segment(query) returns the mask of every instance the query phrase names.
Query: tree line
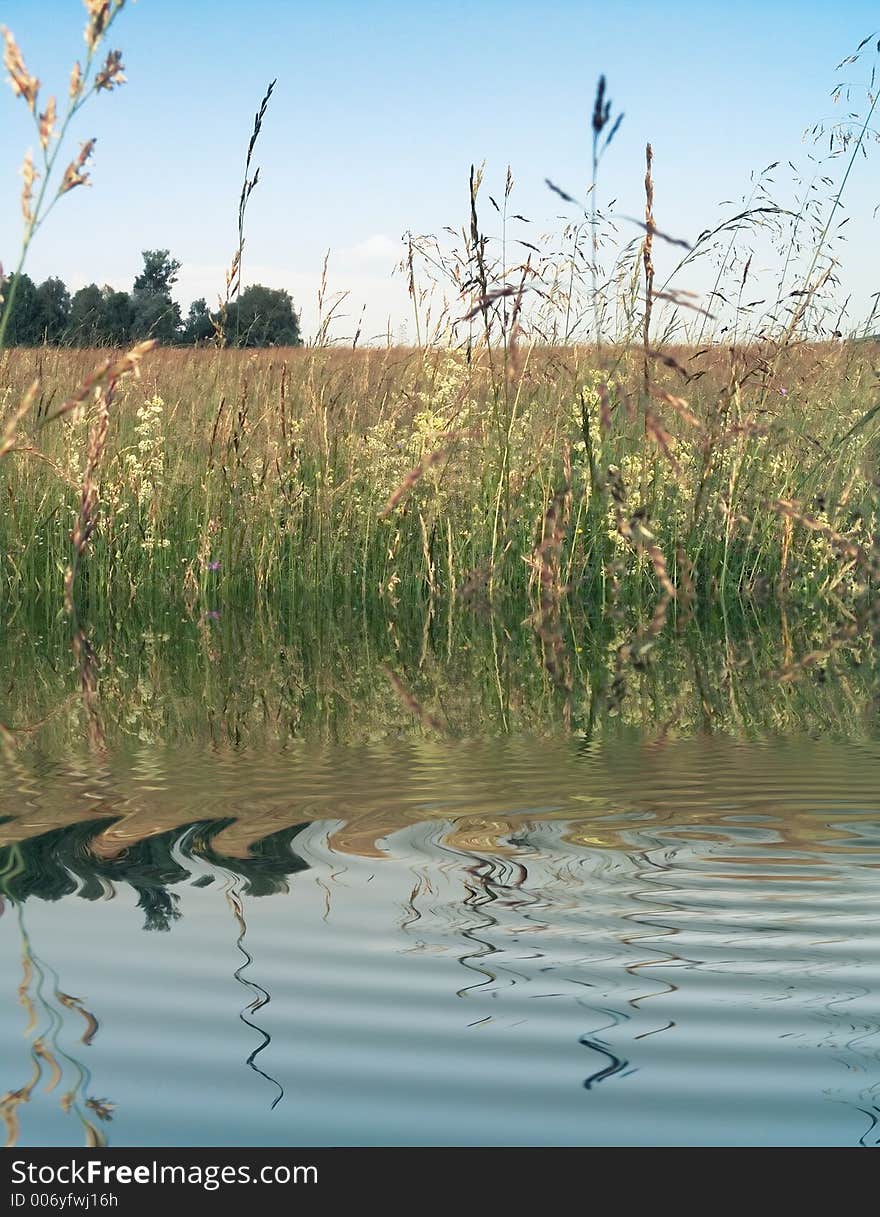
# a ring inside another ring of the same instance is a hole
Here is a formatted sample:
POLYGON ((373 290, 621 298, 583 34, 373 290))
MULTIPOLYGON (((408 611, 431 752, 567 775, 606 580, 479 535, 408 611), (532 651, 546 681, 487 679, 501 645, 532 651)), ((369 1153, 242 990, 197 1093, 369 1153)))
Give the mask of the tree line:
MULTIPOLYGON (((66 345, 71 347, 120 346, 154 337, 164 345, 204 345, 214 342, 237 347, 301 346, 300 322, 289 294, 282 289, 273 289, 257 284, 244 288, 234 300, 212 312, 203 298, 193 301, 185 320, 171 293, 181 265, 166 249, 142 251, 143 267, 128 293, 92 283, 71 294, 62 279, 53 276, 38 285, 22 272, 13 292, 14 274, 2 281, 2 297, 12 305, 5 338, 8 346, 66 345)), ((0 318, 8 304, 1 303, 0 318)))

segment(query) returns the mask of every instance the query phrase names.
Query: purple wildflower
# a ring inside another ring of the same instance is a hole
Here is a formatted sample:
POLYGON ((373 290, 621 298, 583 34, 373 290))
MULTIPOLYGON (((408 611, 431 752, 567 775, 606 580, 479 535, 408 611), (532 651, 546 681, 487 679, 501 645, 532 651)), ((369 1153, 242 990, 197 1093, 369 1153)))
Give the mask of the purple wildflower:
POLYGON ((221 564, 221 560, 215 560, 207 563, 207 570, 213 572, 219 571, 221 564))

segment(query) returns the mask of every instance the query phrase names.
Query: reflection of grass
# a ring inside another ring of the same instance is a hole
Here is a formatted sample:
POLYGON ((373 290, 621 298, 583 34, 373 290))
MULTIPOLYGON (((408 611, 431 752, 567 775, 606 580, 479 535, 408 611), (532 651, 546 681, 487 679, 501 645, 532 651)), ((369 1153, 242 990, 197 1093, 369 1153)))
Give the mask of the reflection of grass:
MULTIPOLYGON (((30 1074, 22 1085, 0 1095, 0 1118, 5 1126, 7 1147, 17 1144, 21 1134, 21 1107, 32 1099, 41 1082, 46 1082, 44 1094, 58 1092, 61 1110, 80 1120, 87 1146, 100 1147, 108 1143, 102 1125, 113 1120, 115 1103, 91 1094, 91 1073, 85 1062, 62 1046, 61 1039, 75 1033, 87 1049, 100 1029, 98 1020, 79 998, 63 991, 57 972, 36 953, 25 925, 24 905, 29 895, 53 902, 74 893, 89 900, 107 896, 114 883, 128 883, 139 895, 139 905, 146 911, 145 929, 169 930, 177 898, 168 887, 191 877, 185 863, 190 854, 198 856, 201 869, 209 869, 195 884, 202 886, 214 880, 214 873, 225 876, 227 900, 232 910, 238 935, 236 944, 245 961, 235 972, 236 979, 256 996, 239 1018, 264 1037, 247 1059, 247 1065, 272 1082, 255 1061, 271 1039, 250 1017, 269 1002, 269 994, 243 973, 253 961, 245 946, 244 894, 263 895, 285 889, 288 876, 306 866, 289 847, 297 829, 293 827, 256 843, 249 860, 227 858, 213 848, 212 840, 223 824, 200 824, 135 842, 121 857, 106 861, 89 851, 89 839, 100 827, 95 823, 74 825, 0 849, 0 893, 15 906, 22 945, 22 977, 17 996, 26 1016, 25 1034, 29 1042, 30 1074)), ((274 1107, 284 1093, 279 1085, 274 1107)))
MULTIPOLYGON (((16 1145, 20 1135, 20 1107, 30 1101, 41 1080, 46 1079, 45 1094, 53 1093, 64 1083, 59 1102, 62 1110, 75 1116, 83 1127, 86 1146, 99 1147, 107 1144, 106 1136, 97 1121, 105 1123, 113 1119, 114 1103, 90 1095, 91 1075, 87 1065, 61 1047, 58 1036, 81 1018, 85 1025, 79 1042, 88 1048, 98 1029, 98 1022, 79 999, 62 991, 58 974, 35 953, 25 926, 22 904, 18 903, 17 911, 22 943, 22 980, 18 988, 18 999, 27 1016, 25 1036, 29 1037, 30 1076, 21 1087, 6 1092, 0 1099, 0 1114, 6 1129, 6 1147, 16 1145), (39 1014, 45 1019, 39 1028, 39 1014)), ((8 892, 10 877, 22 872, 24 861, 20 853, 2 873, 3 890, 8 892)))
POLYGON ((459 738, 565 729, 600 741, 634 728, 650 736, 664 728, 674 736, 703 731, 759 736, 771 731, 825 730, 841 738, 867 738, 875 728, 870 716, 877 662, 872 636, 878 627, 870 616, 841 627, 816 615, 786 616, 773 606, 761 617, 731 612, 725 624, 698 615, 685 629, 675 630, 674 602, 658 617, 651 602, 642 613, 626 610, 612 620, 560 612, 551 645, 535 623, 456 612, 403 616, 391 625, 381 617, 340 621, 294 616, 254 622, 229 616, 208 626, 168 619, 163 634, 130 616, 127 632, 94 638, 86 683, 62 628, 41 636, 38 646, 30 641, 37 627, 0 641, 0 662, 6 675, 0 717, 5 729, 0 753, 13 768, 32 747, 54 757, 73 756, 95 735, 94 758, 144 745, 143 766, 149 766, 149 746, 192 743, 226 749, 291 743, 301 739, 351 744, 400 737, 459 738))
POLYGON ((244 961, 232 972, 236 981, 252 994, 252 999, 239 1014, 240 1021, 261 1037, 261 1041, 251 1052, 246 1059, 247 1066, 271 1084, 276 1092, 271 1105, 273 1111, 284 1096, 284 1088, 276 1078, 267 1073, 256 1063, 258 1058, 271 1043, 272 1036, 261 1026, 247 1016, 256 1014, 271 1002, 270 993, 251 977, 243 975, 255 961, 245 945, 248 928, 238 879, 234 874, 228 876, 225 894, 227 902, 235 920, 238 931, 236 946, 244 961))
MULTIPOLYGON (((0 843, 29 842, 28 875, 14 874, 15 853, 5 855, 8 888, 24 899, 32 878, 96 899, 109 881, 133 883, 150 924, 171 926, 175 913, 174 885, 188 876, 174 850, 183 826, 202 823, 193 836, 193 853, 243 875, 254 894, 271 890, 290 870, 289 831, 314 819, 342 819, 333 847, 376 855, 383 833, 421 818, 425 807, 457 822, 462 832, 498 834, 511 815, 542 806, 571 819, 624 804, 642 810, 656 793, 663 809, 692 790, 705 797, 699 754, 719 756, 718 791, 759 804, 762 775, 739 763, 741 744, 760 741, 770 736, 820 737, 853 743, 877 738, 876 655, 869 622, 830 630, 806 618, 765 617, 762 627, 729 616, 730 634, 704 633, 699 616, 679 634, 650 614, 609 624, 561 615, 550 644, 538 628, 464 616, 411 622, 392 635, 380 621, 343 640, 326 627, 310 636, 294 621, 239 632, 228 618, 207 634, 180 622, 165 636, 115 636, 97 646, 87 687, 61 638, 40 652, 23 650, 13 638, 0 656, 8 675, 0 814, 0 843), (639 786, 646 773, 656 775, 657 789, 639 786)), ((822 781, 846 794, 850 777, 871 758, 829 748, 822 781)))

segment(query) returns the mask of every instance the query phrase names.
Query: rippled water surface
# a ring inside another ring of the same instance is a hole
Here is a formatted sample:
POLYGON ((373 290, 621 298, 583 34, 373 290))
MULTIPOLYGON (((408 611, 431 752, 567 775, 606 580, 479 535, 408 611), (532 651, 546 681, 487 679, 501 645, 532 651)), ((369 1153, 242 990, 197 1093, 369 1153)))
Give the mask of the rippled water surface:
MULTIPOLYGON (((52 713, 30 705, 31 733, 7 727, 0 815, 3 1113, 10 1142, 25 1145, 314 1145, 875 1144, 880 1138, 880 926, 880 750, 871 730, 835 729, 844 711, 821 684, 811 684, 813 727, 739 732, 703 711, 675 729, 644 701, 638 719, 591 732, 578 723, 578 704, 548 703, 541 728, 508 704, 500 729, 443 731, 437 697, 421 706, 398 672, 374 684, 386 700, 383 730, 310 732, 252 701, 234 726, 200 695, 186 730, 153 684, 136 700, 88 679, 71 685, 71 704, 52 713)), ((865 692, 849 686, 849 700, 868 713, 865 692)))
MULTIPOLYGON (((106 1130, 117 1144, 855 1143, 873 1140, 877 1092, 877 881, 880 841, 876 752, 839 746, 678 744, 659 751, 634 744, 613 757, 527 737, 479 746, 418 745, 217 760, 169 748, 128 758, 135 808, 105 827, 81 799, 72 826, 43 835, 27 856, 29 898, 5 909, 0 940, 4 976, 3 1071, 13 1090, 28 1081, 34 1058, 45 1075, 17 1113, 23 1142, 64 1144, 77 1135, 71 1116, 95 1121, 88 1099, 114 1103, 106 1130), (145 836, 139 820, 170 784, 192 805, 192 824, 145 836), (258 846, 249 853, 236 814, 258 817, 258 846), (78 1113, 59 1101, 79 1083, 78 1113)), ((72 775, 49 771, 39 787, 76 801, 72 775)))

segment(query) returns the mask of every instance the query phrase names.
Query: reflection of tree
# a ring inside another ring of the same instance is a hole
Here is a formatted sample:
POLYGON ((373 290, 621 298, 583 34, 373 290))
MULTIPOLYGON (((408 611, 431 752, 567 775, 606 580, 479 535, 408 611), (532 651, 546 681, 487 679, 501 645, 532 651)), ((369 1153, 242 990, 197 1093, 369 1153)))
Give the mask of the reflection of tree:
POLYGON ((245 859, 228 858, 213 848, 212 839, 232 821, 201 822, 138 841, 118 857, 102 858, 89 849, 92 838, 107 828, 106 818, 55 830, 0 849, 0 892, 16 906, 22 941, 23 977, 17 994, 27 1017, 25 1033, 29 1038, 30 1073, 21 1085, 0 1096, 0 1118, 6 1126, 7 1145, 16 1145, 20 1134, 19 1108, 30 1100, 40 1082, 46 1078, 46 1094, 66 1085, 59 1098, 62 1110, 80 1119, 88 1146, 98 1147, 108 1143, 100 1125, 113 1119, 114 1103, 90 1093, 91 1074, 85 1064, 59 1046, 59 1034, 80 1019, 85 1024, 79 1042, 90 1047, 100 1025, 81 1000, 63 991, 57 973, 35 953, 25 928, 23 906, 30 896, 52 902, 73 895, 93 901, 113 893, 115 884, 126 883, 138 894, 138 905, 145 913, 144 929, 166 931, 180 918, 179 895, 168 888, 192 877, 186 861, 196 857, 211 870, 194 882, 201 887, 212 882, 216 871, 229 877, 227 896, 239 930, 237 945, 245 961, 234 974, 237 980, 254 993, 254 999, 239 1017, 264 1038, 246 1061, 253 1070, 275 1083, 255 1062, 271 1038, 249 1017, 269 1002, 268 992, 243 974, 253 961, 244 944, 247 930, 241 895, 264 896, 287 889, 287 876, 308 867, 294 852, 290 843, 303 826, 293 826, 259 840, 245 859))
POLYGON ((173 922, 179 920, 182 915, 178 907, 179 899, 177 895, 169 892, 163 887, 138 889, 141 894, 137 905, 145 911, 144 930, 169 931, 173 922))
POLYGON ((306 868, 307 864, 293 852, 291 841, 302 829, 301 824, 286 828, 255 843, 246 858, 230 858, 213 849, 211 842, 232 820, 191 824, 133 842, 123 853, 111 858, 100 857, 90 849, 91 839, 108 828, 106 818, 60 828, 11 846, 0 848, 0 874, 5 874, 5 890, 16 903, 31 897, 52 901, 74 894, 89 901, 104 898, 119 884, 128 884, 138 895, 138 905, 145 913, 144 929, 167 931, 180 916, 178 896, 167 889, 192 878, 186 863, 190 856, 214 869, 237 874, 243 892, 257 897, 287 890, 287 876, 306 868))

